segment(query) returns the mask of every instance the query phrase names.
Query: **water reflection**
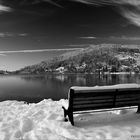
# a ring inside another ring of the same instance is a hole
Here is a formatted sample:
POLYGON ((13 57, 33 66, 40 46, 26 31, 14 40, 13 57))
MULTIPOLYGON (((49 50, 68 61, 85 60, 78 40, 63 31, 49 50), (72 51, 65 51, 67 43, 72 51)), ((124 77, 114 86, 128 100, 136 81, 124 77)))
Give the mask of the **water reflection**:
POLYGON ((11 76, 1 76, 0 79, 0 101, 7 100, 23 100, 29 102, 38 102, 45 98, 50 98, 54 100, 59 100, 62 98, 67 98, 67 94, 70 87, 73 86, 86 86, 105 85, 112 85, 122 83, 136 83, 140 84, 140 76, 139 74, 135 75, 114 75, 105 75, 85 74, 69 74, 65 75, 61 74, 50 74, 46 75, 31 75, 11 76))

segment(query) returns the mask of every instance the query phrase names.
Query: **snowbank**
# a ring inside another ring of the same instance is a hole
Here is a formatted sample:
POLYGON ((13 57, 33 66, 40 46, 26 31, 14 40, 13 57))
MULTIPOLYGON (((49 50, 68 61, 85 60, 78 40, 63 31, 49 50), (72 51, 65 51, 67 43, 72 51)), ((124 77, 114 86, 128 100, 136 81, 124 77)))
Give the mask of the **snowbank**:
POLYGON ((63 122, 63 111, 61 107, 63 105, 67 106, 67 100, 53 101, 49 99, 48 100, 44 100, 36 104, 25 104, 24 102, 12 101, 8 101, 0 102, 0 140, 103 140, 107 139, 112 140, 136 140, 140 139, 140 115, 135 113, 135 109, 119 111, 114 111, 98 113, 78 115, 74 115, 75 122, 75 126, 71 126, 70 122, 63 122))
POLYGON ((110 90, 110 89, 114 90, 119 89, 117 90, 126 89, 140 88, 140 84, 132 83, 128 84, 118 84, 114 85, 102 86, 96 86, 90 87, 84 86, 86 87, 82 86, 74 86, 70 88, 73 89, 77 91, 81 91, 80 92, 83 90, 86 91, 84 90, 88 91, 92 90, 90 91, 95 90, 93 91, 98 90, 110 90))

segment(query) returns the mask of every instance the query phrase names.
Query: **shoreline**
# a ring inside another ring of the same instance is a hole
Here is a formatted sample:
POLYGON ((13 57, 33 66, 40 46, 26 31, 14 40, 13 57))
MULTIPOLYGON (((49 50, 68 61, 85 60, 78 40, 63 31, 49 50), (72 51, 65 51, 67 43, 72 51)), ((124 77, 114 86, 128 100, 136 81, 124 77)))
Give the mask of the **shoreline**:
POLYGON ((48 73, 39 73, 35 74, 31 73, 27 74, 20 73, 22 74, 0 74, 0 76, 11 76, 16 75, 14 76, 22 75, 26 75, 24 76, 28 75, 26 76, 31 75, 139 75, 140 73, 130 72, 111 72, 97 73, 61 73, 52 72, 48 73))

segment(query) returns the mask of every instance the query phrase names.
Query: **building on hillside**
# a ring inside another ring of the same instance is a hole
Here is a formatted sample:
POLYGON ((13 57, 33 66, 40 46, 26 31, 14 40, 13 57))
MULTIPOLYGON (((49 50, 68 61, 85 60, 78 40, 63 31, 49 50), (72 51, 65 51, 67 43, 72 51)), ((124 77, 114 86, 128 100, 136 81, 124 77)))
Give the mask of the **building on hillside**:
POLYGON ((64 73, 65 69, 64 67, 58 67, 55 71, 60 73, 64 73))

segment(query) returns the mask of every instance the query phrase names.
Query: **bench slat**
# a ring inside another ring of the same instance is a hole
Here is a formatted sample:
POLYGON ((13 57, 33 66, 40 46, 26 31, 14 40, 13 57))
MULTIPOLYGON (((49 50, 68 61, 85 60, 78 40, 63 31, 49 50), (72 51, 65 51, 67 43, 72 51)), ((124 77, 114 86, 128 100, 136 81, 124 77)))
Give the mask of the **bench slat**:
POLYGON ((131 97, 127 98, 116 98, 116 102, 119 101, 124 101, 131 100, 129 101, 134 100, 140 100, 140 98, 135 97, 129 98, 131 97))
POLYGON ((125 91, 130 92, 132 93, 133 91, 138 92, 140 91, 140 87, 138 88, 124 88, 120 89, 118 88, 119 93, 120 92, 124 91, 127 92, 125 91))
MULTIPOLYGON (((105 97, 96 97, 82 98, 75 98, 74 97, 73 102, 78 102, 82 101, 80 102, 85 101, 94 101, 92 100, 96 101, 94 100, 100 100, 98 101, 102 100, 100 101, 105 100, 109 100, 114 98, 114 96, 109 96, 105 97)), ((126 101, 124 100, 130 100, 128 99, 132 100, 130 99, 135 100, 136 100, 140 99, 140 97, 133 96, 135 97, 116 97, 116 101, 122 100, 126 101)))
POLYGON ((135 103, 140 103, 140 101, 138 100, 127 100, 125 101, 117 101, 115 104, 115 105, 120 104, 135 103))
POLYGON ((83 98, 94 97, 107 96, 113 96, 115 94, 111 92, 109 92, 105 93, 107 92, 102 93, 98 93, 92 92, 90 93, 84 93, 80 94, 79 92, 77 95, 77 93, 72 96, 75 98, 83 98))
POLYGON ((85 98, 81 97, 77 98, 73 98, 73 101, 79 101, 92 100, 96 100, 109 99, 113 99, 113 96, 97 96, 95 97, 89 97, 85 98))
MULTIPOLYGON (((105 99, 101 100, 93 100, 87 101, 89 100, 75 102, 74 100, 73 105, 74 106, 84 104, 84 105, 87 104, 98 104, 111 103, 109 102, 113 103, 113 99, 103 100, 105 99)), ((117 103, 124 102, 122 103, 133 102, 131 103, 135 102, 139 103, 140 101, 140 99, 124 99, 126 100, 122 99, 124 100, 120 99, 122 100, 116 100, 115 105, 117 103)))
POLYGON ((75 99, 76 98, 84 98, 93 97, 108 96, 114 96, 112 95, 116 94, 116 96, 121 96, 119 97, 123 96, 121 97, 126 96, 131 96, 129 97, 134 96, 140 96, 140 91, 135 92, 134 90, 134 92, 130 92, 129 90, 129 92, 123 91, 119 92, 101 92, 103 93, 99 92, 101 93, 92 92, 88 93, 90 92, 79 94, 81 93, 76 93, 73 95, 75 99))
POLYGON ((137 94, 132 94, 130 95, 116 95, 116 98, 132 98, 133 97, 140 98, 140 93, 139 95, 137 94))
POLYGON ((81 93, 79 94, 88 93, 94 93, 92 92, 96 93, 100 93, 107 92, 105 93, 111 92, 115 92, 117 90, 115 89, 95 89, 91 90, 74 90, 75 92, 75 94, 81 93))
POLYGON ((126 95, 140 95, 140 91, 139 90, 135 90, 131 91, 132 90, 128 91, 119 91, 118 90, 117 95, 123 95, 121 96, 126 95))
POLYGON ((95 106, 84 106, 80 107, 79 105, 79 107, 75 107, 73 108, 73 112, 80 111, 86 110, 84 111, 89 110, 93 110, 102 109, 113 108, 112 105, 113 104, 107 104, 103 106, 101 105, 96 106, 98 105, 95 106))
POLYGON ((136 103, 129 103, 125 104, 117 104, 115 105, 116 109, 118 107, 125 107, 134 106, 138 106, 140 104, 136 103))
POLYGON ((94 104, 98 103, 102 104, 103 103, 107 103, 111 102, 112 104, 113 100, 114 99, 103 99, 101 100, 87 100, 83 101, 85 100, 81 101, 73 101, 73 102, 74 107, 75 105, 84 104, 94 104))
POLYGON ((83 108, 81 107, 85 108, 83 107, 89 107, 102 106, 102 107, 106 105, 112 105, 113 107, 113 102, 101 102, 103 103, 98 102, 97 103, 91 104, 77 104, 73 106, 73 109, 78 107, 83 108))
MULTIPOLYGON (((100 100, 87 100, 83 101, 85 100, 79 101, 73 101, 73 106, 79 105, 83 104, 81 105, 94 104, 102 104, 103 105, 105 103, 111 103, 109 102, 113 103, 113 99, 104 99, 100 100)), ((126 103, 130 102, 133 103, 134 102, 139 103, 140 101, 140 99, 136 98, 130 99, 132 98, 125 98, 127 99, 122 99, 116 100, 115 104, 120 103, 121 103, 121 102, 125 104, 126 103)))

